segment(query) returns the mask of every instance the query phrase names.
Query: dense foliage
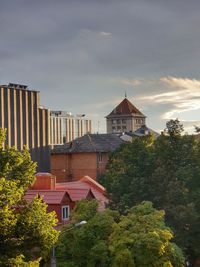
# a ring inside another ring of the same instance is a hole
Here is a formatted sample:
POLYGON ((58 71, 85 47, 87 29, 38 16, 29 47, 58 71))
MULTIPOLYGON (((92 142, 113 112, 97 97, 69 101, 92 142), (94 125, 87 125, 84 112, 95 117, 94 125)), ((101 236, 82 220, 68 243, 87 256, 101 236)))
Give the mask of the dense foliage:
POLYGON ((56 224, 55 213, 46 213, 46 204, 44 204, 40 198, 36 198, 33 202, 27 203, 23 197, 29 185, 33 183, 36 164, 31 161, 29 153, 26 149, 21 152, 12 147, 7 147, 3 150, 3 143, 5 136, 5 132, 0 128, 0 208, 0 266, 39 266, 38 261, 32 262, 33 259, 38 259, 45 256, 49 251, 54 243, 56 242, 58 234, 54 227, 56 224))
POLYGON ((181 135, 183 129, 178 120, 172 120, 167 123, 167 128, 164 135, 163 134, 155 140, 150 136, 134 139, 132 143, 123 144, 119 149, 111 154, 108 166, 108 170, 104 179, 104 184, 111 197, 112 201, 111 206, 119 210, 125 214, 127 209, 145 200, 152 201, 155 207, 159 209, 164 209, 166 213, 166 222, 174 230, 176 243, 182 247, 189 258, 194 259, 200 256, 200 156, 200 142, 193 136, 185 135, 181 135))
POLYGON ((94 201, 80 201, 72 215, 72 222, 75 223, 82 220, 87 220, 87 224, 83 225, 78 228, 71 225, 67 226, 61 233, 60 239, 56 250, 57 266, 76 267, 80 267, 84 266, 91 267, 99 266, 104 267, 146 267, 153 266, 158 267, 162 266, 169 267, 184 267, 184 259, 181 250, 175 244, 170 242, 173 236, 171 230, 165 226, 164 219, 164 211, 155 210, 150 202, 145 202, 130 209, 126 216, 119 216, 118 212, 112 211, 108 209, 101 213, 97 213, 97 203, 94 201))

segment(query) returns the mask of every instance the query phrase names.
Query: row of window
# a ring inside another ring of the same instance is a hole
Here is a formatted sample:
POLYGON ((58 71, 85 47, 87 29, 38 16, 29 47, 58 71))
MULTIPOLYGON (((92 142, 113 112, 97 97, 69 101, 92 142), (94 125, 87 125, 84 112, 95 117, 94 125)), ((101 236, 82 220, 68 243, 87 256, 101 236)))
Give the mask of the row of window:
POLYGON ((121 131, 126 131, 126 126, 121 126, 123 127, 119 126, 115 126, 117 127, 113 126, 112 129, 113 132, 119 131, 123 130, 121 131))
POLYGON ((112 122, 112 124, 126 124, 126 120, 124 119, 113 119, 112 122))
POLYGON ((139 119, 135 119, 135 123, 138 124, 145 124, 145 119, 137 118, 139 119))
MULTIPOLYGON (((112 122, 112 124, 126 124, 127 120, 123 119, 113 119, 112 122)), ((145 124, 145 119, 143 118, 136 118, 135 121, 136 124, 145 124)))

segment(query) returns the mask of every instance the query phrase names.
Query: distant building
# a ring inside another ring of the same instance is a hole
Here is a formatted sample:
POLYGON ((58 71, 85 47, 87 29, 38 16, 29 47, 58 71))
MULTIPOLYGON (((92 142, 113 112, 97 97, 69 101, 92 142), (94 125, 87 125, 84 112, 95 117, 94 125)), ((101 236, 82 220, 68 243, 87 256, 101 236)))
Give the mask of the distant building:
POLYGON ((86 118, 85 119, 85 114, 81 114, 73 115, 72 114, 65 111, 51 111, 50 116, 50 141, 51 145, 61 145, 65 143, 69 142, 86 134, 91 133, 92 129, 92 124, 90 119, 86 118))
POLYGON ((129 132, 133 132, 140 128, 141 126, 146 124, 146 116, 140 112, 125 96, 125 99, 115 108, 113 110, 110 114, 106 116, 107 128, 107 133, 116 133, 129 132))
POLYGON ((39 91, 29 90, 28 91, 28 87, 24 85, 10 83, 7 85, 0 85, 0 128, 7 128, 6 145, 13 146, 21 150, 26 146, 30 151, 32 160, 38 162, 38 170, 43 171, 48 171, 50 168, 50 164, 49 157, 50 159, 49 138, 49 126, 50 110, 40 107, 39 91))
POLYGON ((125 132, 120 135, 120 138, 125 141, 128 142, 132 142, 134 138, 142 137, 150 135, 152 135, 154 139, 157 139, 158 138, 160 134, 153 130, 149 128, 145 125, 142 126, 135 131, 133 132, 125 132))
POLYGON ((51 150, 51 173, 57 176, 58 182, 73 181, 79 180, 83 176, 87 175, 96 180, 97 180, 98 175, 105 172, 106 165, 108 161, 109 153, 113 151, 119 147, 123 142, 123 141, 118 135, 114 134, 87 134, 73 141, 61 146, 55 146, 53 150, 51 150))

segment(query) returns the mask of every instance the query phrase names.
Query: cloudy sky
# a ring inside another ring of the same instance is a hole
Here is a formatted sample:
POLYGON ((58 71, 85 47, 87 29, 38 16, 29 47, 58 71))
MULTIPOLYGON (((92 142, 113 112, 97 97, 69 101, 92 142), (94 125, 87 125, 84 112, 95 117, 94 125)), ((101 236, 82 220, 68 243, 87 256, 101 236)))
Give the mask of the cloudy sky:
POLYGON ((129 100, 148 117, 147 125, 155 130, 162 130, 165 126, 166 120, 173 118, 179 118, 184 124, 187 131, 193 131, 193 125, 200 125, 200 0, 74 0, 0 0, 0 84, 6 84, 10 82, 29 85, 30 89, 36 89, 41 91, 41 104, 52 109, 66 110, 75 114, 84 113, 93 119, 94 132, 96 131, 99 120, 99 132, 105 132, 105 116, 124 98, 125 90, 129 100))

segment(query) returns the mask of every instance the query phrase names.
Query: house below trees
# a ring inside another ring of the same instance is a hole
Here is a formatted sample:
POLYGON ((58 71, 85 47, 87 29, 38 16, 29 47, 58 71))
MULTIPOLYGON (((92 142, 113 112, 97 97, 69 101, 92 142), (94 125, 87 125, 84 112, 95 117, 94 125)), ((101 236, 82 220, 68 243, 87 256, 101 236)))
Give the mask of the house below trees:
POLYGON ((96 199, 98 202, 98 207, 99 211, 104 210, 106 205, 108 202, 108 198, 106 197, 105 188, 88 176, 82 177, 79 181, 73 182, 69 182, 57 183, 55 176, 49 173, 36 173, 36 179, 34 183, 30 189, 28 189, 25 195, 25 199, 28 201, 32 201, 36 196, 40 196, 47 205, 47 212, 55 211, 58 219, 59 224, 67 223, 70 218, 70 214, 71 210, 75 207, 77 201, 85 199, 91 200, 92 199, 96 199))

